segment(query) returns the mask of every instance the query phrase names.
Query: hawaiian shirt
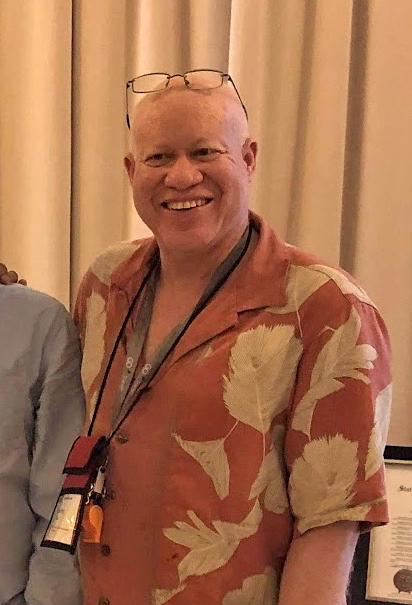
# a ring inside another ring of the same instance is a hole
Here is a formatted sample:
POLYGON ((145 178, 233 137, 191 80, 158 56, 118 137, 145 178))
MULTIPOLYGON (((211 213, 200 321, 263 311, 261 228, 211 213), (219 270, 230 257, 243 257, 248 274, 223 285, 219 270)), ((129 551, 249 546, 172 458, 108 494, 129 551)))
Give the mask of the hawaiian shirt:
MULTIPOLYGON (((292 539, 311 529, 343 520, 359 521, 363 530, 387 521, 383 457, 391 398, 388 338, 384 324, 372 301, 350 276, 282 242, 263 220, 250 214, 259 239, 252 254, 244 258, 204 311, 195 319, 113 441, 110 452, 101 544, 82 544, 81 551, 85 604, 138 605, 274 605, 277 601, 282 567, 292 539)), ((81 284, 76 310, 83 348, 83 379, 91 415, 109 357, 130 304, 145 276, 157 245, 151 238, 112 247, 94 262, 81 284)), ((111 428, 126 352, 140 307, 128 324, 108 377, 94 431, 105 435, 111 428)))

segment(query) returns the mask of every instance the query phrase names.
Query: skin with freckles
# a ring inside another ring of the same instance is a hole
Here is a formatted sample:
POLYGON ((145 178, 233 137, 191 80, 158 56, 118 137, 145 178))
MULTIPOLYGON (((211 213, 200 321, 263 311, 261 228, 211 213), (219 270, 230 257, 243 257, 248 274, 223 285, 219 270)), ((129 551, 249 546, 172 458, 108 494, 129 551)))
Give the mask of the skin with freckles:
POLYGON ((248 203, 250 178, 255 168, 257 145, 247 135, 247 125, 241 106, 227 85, 215 90, 195 91, 186 88, 176 77, 167 89, 147 96, 136 107, 132 117, 132 150, 124 160, 132 187, 135 206, 140 217, 153 232, 159 245, 163 269, 170 262, 179 263, 180 267, 210 258, 216 267, 239 239, 248 222, 248 203), (186 202, 198 206, 186 210, 176 209, 186 202))

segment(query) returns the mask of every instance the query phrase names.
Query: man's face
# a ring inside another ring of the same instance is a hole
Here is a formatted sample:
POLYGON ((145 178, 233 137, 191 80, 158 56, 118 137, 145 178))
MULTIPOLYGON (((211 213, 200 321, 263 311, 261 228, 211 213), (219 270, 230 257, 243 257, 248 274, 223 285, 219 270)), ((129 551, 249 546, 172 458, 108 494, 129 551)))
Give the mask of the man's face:
POLYGON ((245 138, 245 130, 234 100, 215 93, 176 88, 158 96, 154 101, 140 104, 132 127, 135 143, 134 152, 124 160, 133 190, 135 206, 139 215, 154 234, 161 249, 186 252, 195 252, 235 243, 246 226, 248 218, 248 193, 250 177, 255 167, 256 144, 245 138))

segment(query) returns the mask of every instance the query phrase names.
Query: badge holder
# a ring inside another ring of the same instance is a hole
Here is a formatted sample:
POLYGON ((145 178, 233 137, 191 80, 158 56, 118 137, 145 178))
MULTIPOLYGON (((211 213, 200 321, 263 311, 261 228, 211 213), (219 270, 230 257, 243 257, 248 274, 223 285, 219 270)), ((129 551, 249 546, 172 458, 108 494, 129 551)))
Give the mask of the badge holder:
POLYGON ((107 456, 107 442, 105 437, 87 436, 81 436, 74 443, 68 456, 63 472, 67 475, 62 488, 51 519, 42 541, 41 546, 67 551, 74 555, 82 527, 84 531, 83 540, 87 542, 99 542, 103 518, 102 503, 104 488, 105 467, 107 456))

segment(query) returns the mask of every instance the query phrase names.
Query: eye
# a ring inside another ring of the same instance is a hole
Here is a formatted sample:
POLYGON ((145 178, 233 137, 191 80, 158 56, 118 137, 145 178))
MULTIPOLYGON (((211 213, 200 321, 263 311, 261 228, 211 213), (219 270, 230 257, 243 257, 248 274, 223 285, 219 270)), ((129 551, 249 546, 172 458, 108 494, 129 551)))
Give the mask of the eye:
POLYGON ((169 153, 160 152, 149 155, 144 160, 147 165, 155 167, 164 165, 165 164, 171 160, 172 156, 173 155, 169 153))
POLYGON ((215 158, 218 154, 222 153, 221 151, 215 148, 203 147, 195 150, 192 154, 193 156, 202 160, 210 160, 215 158))

